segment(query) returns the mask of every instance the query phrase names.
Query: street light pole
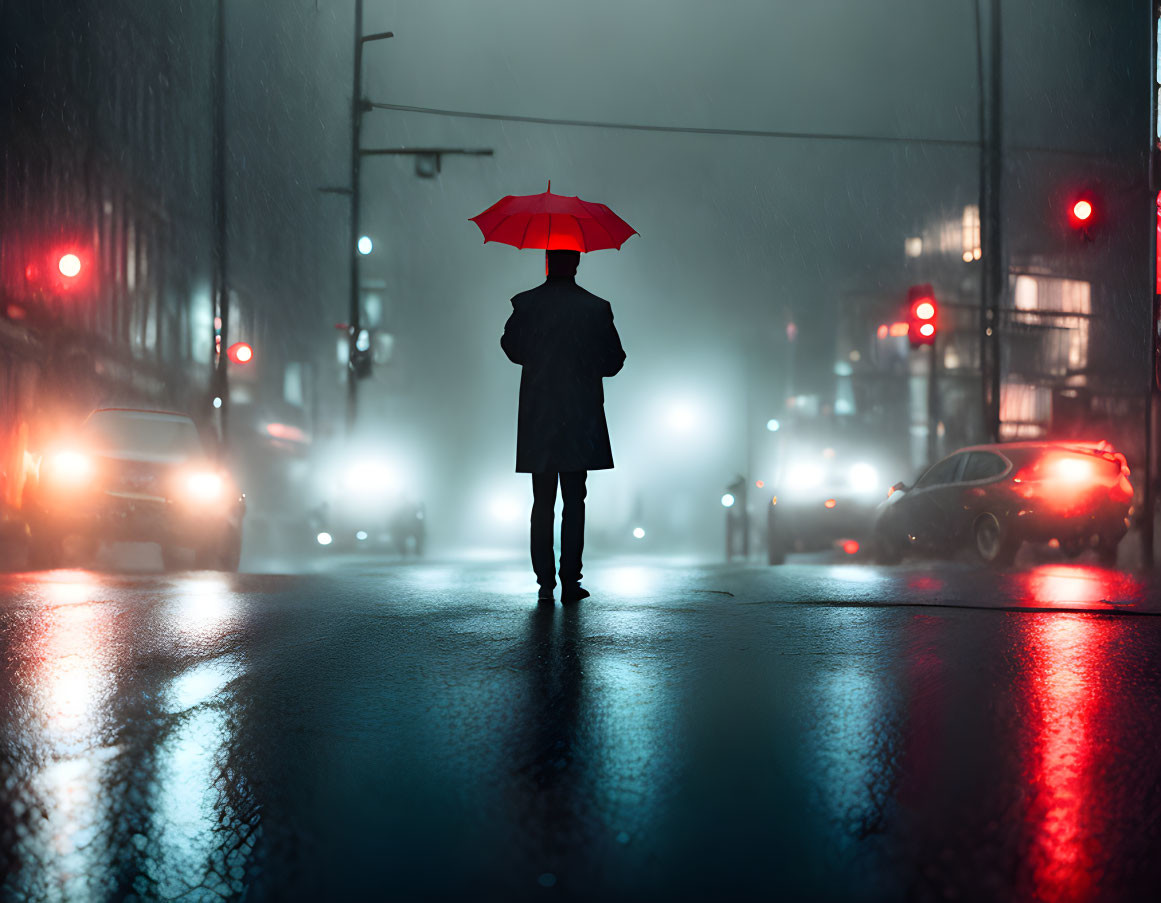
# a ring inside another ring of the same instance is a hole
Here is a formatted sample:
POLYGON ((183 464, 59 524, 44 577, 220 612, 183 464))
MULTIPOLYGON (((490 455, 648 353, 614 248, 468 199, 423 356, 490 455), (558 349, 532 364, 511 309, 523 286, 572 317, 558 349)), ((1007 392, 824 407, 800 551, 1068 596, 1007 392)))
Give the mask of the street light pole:
POLYGON ((229 318, 229 294, 227 281, 228 247, 227 235, 226 146, 226 86, 226 57, 225 0, 218 0, 217 5, 214 93, 213 146, 213 221, 215 233, 214 252, 214 304, 215 314, 212 324, 212 356, 211 397, 220 399, 219 418, 222 454, 227 447, 229 396, 227 357, 229 318))
POLYGON ((351 102, 350 215, 348 249, 350 273, 348 329, 347 406, 347 430, 352 432, 356 419, 358 378, 352 365, 357 337, 361 328, 360 279, 360 254, 357 247, 360 224, 360 153, 361 119, 363 102, 361 81, 363 40, 362 30, 363 12, 363 0, 355 0, 353 64, 353 85, 351 102))

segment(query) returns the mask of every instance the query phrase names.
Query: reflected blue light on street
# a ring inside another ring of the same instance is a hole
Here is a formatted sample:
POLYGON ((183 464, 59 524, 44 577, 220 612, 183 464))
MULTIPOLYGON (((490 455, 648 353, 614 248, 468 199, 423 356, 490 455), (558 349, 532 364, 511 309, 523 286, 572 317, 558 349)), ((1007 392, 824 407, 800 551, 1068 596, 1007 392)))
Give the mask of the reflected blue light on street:
POLYGON ((241 665, 230 656, 220 656, 192 667, 172 680, 168 696, 169 710, 174 713, 182 712, 209 701, 223 691, 233 679, 240 675, 242 671, 241 665))
POLYGON ((222 781, 223 763, 219 762, 230 739, 226 714, 217 707, 204 707, 190 714, 161 748, 154 819, 150 839, 153 854, 145 859, 145 870, 159 897, 173 899, 190 893, 225 898, 243 891, 244 885, 239 878, 231 876, 231 868, 245 862, 250 848, 248 842, 233 850, 220 842, 217 831, 236 820, 222 781))
POLYGON ((187 637, 205 641, 218 639, 228 631, 237 615, 237 599, 231 590, 228 581, 219 575, 208 574, 180 580, 177 584, 175 596, 165 605, 164 614, 168 625, 187 637))
POLYGON ((655 569, 647 566, 632 565, 601 569, 595 578, 601 587, 606 587, 620 596, 631 597, 642 597, 657 591, 659 584, 658 575, 655 569))
POLYGON ((837 664, 818 674, 816 719, 812 732, 811 757, 818 767, 817 792, 823 807, 823 816, 836 827, 839 846, 845 846, 857 841, 867 825, 875 821, 890 791, 890 771, 889 726, 882 722, 886 716, 881 676, 875 673, 873 651, 867 647, 871 625, 869 612, 847 609, 838 609, 819 614, 826 626, 849 633, 853 653, 842 656, 837 664))
POLYGON ((872 567, 857 565, 835 565, 827 568, 826 575, 827 579, 848 583, 866 584, 881 583, 886 579, 882 571, 872 567))

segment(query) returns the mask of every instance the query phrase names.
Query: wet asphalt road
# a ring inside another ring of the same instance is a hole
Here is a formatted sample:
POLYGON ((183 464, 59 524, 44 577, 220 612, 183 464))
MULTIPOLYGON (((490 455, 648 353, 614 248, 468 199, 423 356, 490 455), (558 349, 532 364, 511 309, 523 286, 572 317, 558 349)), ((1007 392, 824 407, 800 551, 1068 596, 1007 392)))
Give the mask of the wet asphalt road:
POLYGON ((638 561, 591 562, 587 581, 595 596, 575 607, 537 607, 523 561, 390 563, 348 559, 306 576, 102 574, 79 571, 0 575, 0 715, 3 719, 1 871, 6 899, 540 899, 1155 900, 1161 878, 1161 620, 1156 583, 1087 565, 1052 564, 998 577, 961 564, 913 564, 891 569, 810 561, 776 569, 638 561))

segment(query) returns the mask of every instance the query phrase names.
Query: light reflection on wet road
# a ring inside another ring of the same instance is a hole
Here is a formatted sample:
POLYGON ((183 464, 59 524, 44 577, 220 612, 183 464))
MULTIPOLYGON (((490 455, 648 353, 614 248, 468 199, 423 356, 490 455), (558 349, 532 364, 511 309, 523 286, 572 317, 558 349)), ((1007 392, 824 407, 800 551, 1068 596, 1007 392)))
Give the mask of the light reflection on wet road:
POLYGON ((6 896, 34 899, 442 897, 681 898, 728 894, 845 899, 1135 900, 1161 886, 1161 823, 1161 619, 1153 583, 1084 565, 1053 564, 1001 577, 954 564, 890 569, 813 562, 776 569, 616 561, 590 571, 594 598, 576 608, 536 608, 522 562, 428 563, 390 566, 362 559, 310 577, 76 573, 0 575, 0 715, 4 722, 0 862, 6 896))

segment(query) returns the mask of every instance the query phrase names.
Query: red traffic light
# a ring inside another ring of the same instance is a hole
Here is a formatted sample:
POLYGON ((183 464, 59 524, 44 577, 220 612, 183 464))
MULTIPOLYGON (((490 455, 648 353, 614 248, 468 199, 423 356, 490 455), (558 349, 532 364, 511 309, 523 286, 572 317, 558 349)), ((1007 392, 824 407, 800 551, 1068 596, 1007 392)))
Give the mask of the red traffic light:
POLYGON ((253 350, 251 345, 245 342, 238 342, 233 344, 228 348, 227 353, 228 358, 233 362, 237 364, 245 364, 250 362, 253 357, 253 350))
POLYGON ((61 275, 69 279, 79 276, 82 268, 80 257, 76 254, 70 251, 61 255, 57 263, 57 268, 61 275))
POLYGON ((1089 230, 1097 221, 1099 212, 1095 202, 1091 195, 1087 194, 1074 198, 1067 208, 1069 225, 1074 229, 1082 232, 1086 238, 1090 236, 1089 230))
POLYGON ((934 291, 930 283, 911 287, 908 292, 909 312, 907 335, 912 346, 934 344, 937 328, 936 322, 938 311, 938 306, 934 296, 934 291))

